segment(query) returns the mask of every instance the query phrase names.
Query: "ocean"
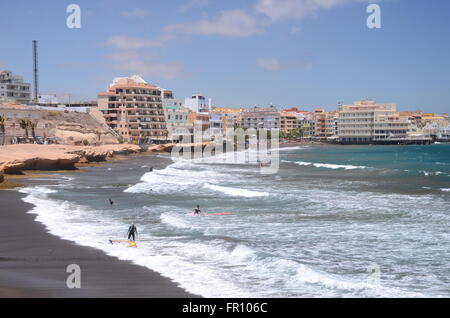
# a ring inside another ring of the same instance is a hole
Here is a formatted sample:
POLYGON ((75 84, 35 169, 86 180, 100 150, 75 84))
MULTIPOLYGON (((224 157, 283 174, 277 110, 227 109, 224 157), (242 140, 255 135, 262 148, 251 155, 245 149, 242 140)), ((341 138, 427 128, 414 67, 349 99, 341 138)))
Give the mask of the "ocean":
POLYGON ((19 191, 26 193, 25 201, 33 204, 37 221, 42 222, 50 233, 80 245, 94 247, 118 258, 144 266, 172 279, 189 292, 206 297, 450 297, 450 145, 422 146, 288 146, 280 149, 280 167, 277 174, 263 175, 257 165, 225 163, 220 155, 204 161, 173 161, 169 155, 151 155, 110 162, 98 167, 89 167, 80 172, 47 175, 30 181, 30 186, 19 191), (136 249, 119 244, 110 245, 108 239, 124 239, 129 225, 136 223, 139 233, 136 249), (228 215, 192 216, 191 212, 197 204, 207 213, 233 213, 228 215), (111 198, 116 204, 112 206, 107 201, 111 198))

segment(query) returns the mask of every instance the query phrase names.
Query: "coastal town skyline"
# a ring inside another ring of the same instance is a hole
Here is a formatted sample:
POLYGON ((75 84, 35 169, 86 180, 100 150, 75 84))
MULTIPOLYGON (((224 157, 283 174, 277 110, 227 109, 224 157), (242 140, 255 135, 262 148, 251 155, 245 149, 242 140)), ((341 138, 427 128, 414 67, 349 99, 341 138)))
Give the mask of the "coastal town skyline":
POLYGON ((151 8, 143 2, 135 1, 121 7, 80 1, 82 24, 80 29, 68 29, 65 24, 67 4, 32 3, 20 2, 11 8, 5 3, 0 14, 21 15, 22 19, 9 19, 8 23, 18 28, 13 42, 5 32, 0 35, 2 42, 10 43, 8 49, 0 54, 0 68, 22 75, 30 83, 32 78, 31 40, 39 39, 41 92, 70 94, 73 100, 95 100, 98 92, 103 91, 113 77, 140 74, 151 84, 170 88, 183 98, 195 93, 211 96, 218 107, 234 107, 243 108, 274 105, 281 108, 299 107, 311 111, 318 107, 333 110, 340 101, 346 104, 365 99, 396 103, 400 111, 448 112, 448 80, 444 76, 444 70, 449 68, 449 47, 435 32, 438 23, 443 31, 449 26, 447 20, 438 18, 448 4, 424 3, 417 1, 406 4, 400 1, 377 1, 382 9, 383 28, 372 31, 365 26, 367 1, 338 1, 326 7, 317 5, 306 10, 301 1, 297 1, 296 14, 289 15, 285 10, 292 1, 281 1, 281 9, 270 13, 266 10, 272 1, 234 2, 225 6, 212 1, 197 1, 169 4, 153 3, 151 8), (227 22, 240 24, 244 18, 254 22, 254 30, 245 22, 246 29, 227 28, 227 22), (345 49, 345 41, 359 40, 360 45, 345 49), (432 21, 426 26, 416 25, 419 16, 432 21), (205 27, 201 33, 195 30, 196 23, 205 27), (395 50, 379 49, 396 43, 395 50), (31 30, 27 25, 36 21, 41 22, 31 30), (111 16, 118 20, 120 27, 111 23, 111 16), (341 50, 325 50, 332 44, 341 50), (405 35, 409 35, 409 40, 399 41, 405 35), (55 79, 64 76, 64 81, 55 79), (179 31, 183 25, 186 31, 179 31))

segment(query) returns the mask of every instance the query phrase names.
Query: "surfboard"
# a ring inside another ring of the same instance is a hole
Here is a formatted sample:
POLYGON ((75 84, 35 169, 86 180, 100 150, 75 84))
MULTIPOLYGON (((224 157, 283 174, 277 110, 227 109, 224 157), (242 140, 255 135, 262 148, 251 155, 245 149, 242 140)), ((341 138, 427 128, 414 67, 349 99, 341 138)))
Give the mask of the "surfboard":
POLYGON ((137 248, 137 243, 135 241, 127 240, 109 240, 110 244, 122 243, 126 243, 129 245, 126 247, 132 247, 137 248))
POLYGON ((196 214, 192 213, 189 215, 194 216, 219 216, 230 215, 234 215, 234 213, 228 212, 223 212, 221 213, 210 213, 196 214))

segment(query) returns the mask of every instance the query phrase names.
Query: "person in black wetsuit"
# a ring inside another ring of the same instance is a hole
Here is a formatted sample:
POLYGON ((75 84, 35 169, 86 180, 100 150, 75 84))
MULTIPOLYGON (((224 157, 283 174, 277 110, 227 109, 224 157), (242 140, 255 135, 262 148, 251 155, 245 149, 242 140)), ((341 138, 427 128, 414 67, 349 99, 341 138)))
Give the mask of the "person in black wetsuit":
POLYGON ((200 209, 200 207, 198 204, 196 208, 195 208, 193 213, 195 214, 193 215, 200 215, 200 213, 202 213, 200 209))
POLYGON ((110 198, 109 201, 110 205, 114 205, 114 203, 110 198))
POLYGON ((136 241, 135 240, 135 238, 138 234, 138 232, 136 227, 133 222, 132 225, 129 227, 128 232, 128 240, 136 241))

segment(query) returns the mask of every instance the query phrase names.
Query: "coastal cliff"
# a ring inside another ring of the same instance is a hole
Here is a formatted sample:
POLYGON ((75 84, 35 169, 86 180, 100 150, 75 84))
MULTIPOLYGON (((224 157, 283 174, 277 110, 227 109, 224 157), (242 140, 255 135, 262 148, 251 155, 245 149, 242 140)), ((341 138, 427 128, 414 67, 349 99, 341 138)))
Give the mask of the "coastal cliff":
MULTIPOLYGON (((145 147, 132 144, 114 144, 98 146, 51 145, 27 144, 21 144, 0 146, 0 181, 5 188, 8 181, 6 175, 19 175, 24 174, 24 171, 46 171, 73 170, 77 169, 77 164, 84 164, 104 162, 118 155, 127 155, 136 154, 144 152, 149 153, 155 153, 170 152, 176 144, 170 143, 168 144, 147 146, 145 147)), ((198 144, 189 144, 187 145, 177 145, 182 146, 192 147, 198 144)), ((209 143, 201 143, 204 148, 209 143)))
POLYGON ((0 173, 7 174, 20 174, 25 170, 67 170, 76 169, 75 164, 80 163, 101 162, 119 154, 133 154, 141 152, 141 147, 134 145, 122 144, 107 145, 95 147, 60 145, 42 145, 23 144, 19 145, 0 146, 0 173))

